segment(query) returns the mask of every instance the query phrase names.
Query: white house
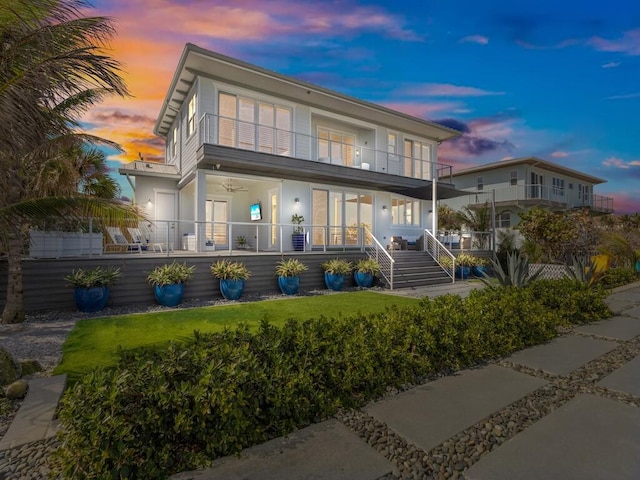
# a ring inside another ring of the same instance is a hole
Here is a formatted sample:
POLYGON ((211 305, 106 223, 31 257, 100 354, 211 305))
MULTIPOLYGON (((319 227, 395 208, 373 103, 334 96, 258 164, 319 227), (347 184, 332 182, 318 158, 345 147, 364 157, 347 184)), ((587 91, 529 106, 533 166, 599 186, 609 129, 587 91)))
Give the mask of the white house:
POLYGON ((458 210, 465 205, 472 207, 482 205, 486 202, 495 204, 495 228, 515 227, 519 221, 519 213, 535 207, 544 208, 553 211, 564 211, 579 208, 588 208, 595 214, 604 214, 613 213, 613 198, 595 195, 594 186, 607 182, 606 180, 535 157, 527 157, 499 161, 459 171, 453 173, 453 181, 457 189, 469 192, 467 195, 450 200, 445 200, 446 204, 458 210))
POLYGON ((166 164, 137 161, 122 167, 119 172, 135 179, 135 200, 155 221, 157 237, 189 250, 202 251, 229 247, 241 234, 252 247, 262 251, 293 250, 291 215, 303 215, 306 236, 305 249, 344 249, 361 245, 365 226, 384 245, 395 234, 414 241, 437 223, 435 201, 459 195, 452 183, 451 168, 437 163, 438 144, 459 135, 458 131, 264 69, 187 43, 181 57, 153 131, 166 140, 166 164))

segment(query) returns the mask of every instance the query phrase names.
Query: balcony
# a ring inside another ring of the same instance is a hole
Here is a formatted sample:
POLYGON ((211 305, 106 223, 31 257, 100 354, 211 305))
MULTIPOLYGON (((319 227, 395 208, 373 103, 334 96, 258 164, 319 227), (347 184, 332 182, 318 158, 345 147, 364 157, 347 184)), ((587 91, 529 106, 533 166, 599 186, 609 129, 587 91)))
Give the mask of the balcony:
POLYGON ((430 199, 431 193, 426 190, 434 176, 438 179, 438 198, 445 198, 460 195, 451 184, 452 167, 412 157, 408 157, 370 148, 362 144, 355 135, 353 143, 338 142, 328 137, 315 137, 310 135, 206 113, 199 122, 200 139, 199 168, 221 168, 229 172, 245 173, 249 171, 286 178, 308 181, 325 181, 329 183, 386 190, 417 198, 430 199))
POLYGON ((596 213, 608 214, 614 211, 612 198, 588 193, 583 195, 579 198, 571 192, 557 187, 535 184, 517 185, 480 192, 469 195, 469 205, 481 205, 487 201, 491 203, 493 191, 494 195, 495 206, 521 206, 525 207, 544 206, 560 209, 588 208, 596 213))

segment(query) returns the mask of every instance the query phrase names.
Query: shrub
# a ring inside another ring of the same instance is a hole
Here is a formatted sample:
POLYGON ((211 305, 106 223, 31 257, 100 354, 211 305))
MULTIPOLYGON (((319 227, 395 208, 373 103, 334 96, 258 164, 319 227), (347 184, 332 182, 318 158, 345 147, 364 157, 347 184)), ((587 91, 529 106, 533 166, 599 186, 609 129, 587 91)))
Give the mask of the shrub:
POLYGON ((559 323, 563 325, 582 324, 605 318, 612 315, 605 301, 606 292, 600 287, 591 287, 585 283, 566 278, 558 280, 537 280, 528 287, 536 301, 540 302, 546 309, 556 312, 559 318, 559 323))
POLYGON ((287 277, 293 277, 301 275, 304 271, 308 270, 308 267, 298 259, 294 258, 284 259, 283 257, 278 263, 275 270, 276 276, 287 277))
POLYGON ((600 280, 599 284, 605 288, 613 288, 631 283, 640 280, 640 275, 631 268, 609 268, 604 274, 600 280))
POLYGON ((321 264, 321 266, 325 272, 334 275, 346 275, 352 272, 353 266, 349 261, 342 259, 338 258, 334 258, 327 261, 321 264))
POLYGON ((119 268, 109 267, 105 269, 99 266, 88 270, 83 269, 73 270, 71 274, 63 278, 71 287, 82 288, 107 287, 115 284, 120 277, 121 273, 119 268))
POLYGON ((243 326, 216 334, 196 335, 190 342, 123 352, 116 368, 89 373, 64 394, 59 415, 63 428, 60 434, 62 447, 55 454, 55 470, 69 478, 164 478, 173 473, 201 467, 217 457, 238 453, 242 449, 334 415, 338 408, 358 407, 383 394, 388 386, 400 386, 439 373, 444 373, 491 359, 554 337, 558 323, 600 318, 607 313, 601 290, 568 280, 535 282, 528 288, 507 287, 472 291, 467 299, 452 295, 423 299, 417 308, 391 309, 377 315, 328 319, 323 317, 302 322, 290 320, 280 329, 263 321, 255 334, 243 326))
POLYGON ((371 258, 364 258, 366 259, 361 259, 357 261, 354 267, 354 271, 365 273, 369 273, 373 275, 376 275, 380 273, 380 264, 375 259, 371 258))
MULTIPOLYGON (((544 271, 542 266, 537 271, 530 275, 529 272, 529 261, 527 257, 518 253, 510 253, 507 257, 507 268, 505 271, 499 262, 492 260, 492 266, 495 276, 495 280, 503 287, 513 286, 518 287, 524 287, 535 280, 544 271)), ((480 277, 481 281, 491 288, 495 288, 495 284, 486 274, 482 277, 480 277)))

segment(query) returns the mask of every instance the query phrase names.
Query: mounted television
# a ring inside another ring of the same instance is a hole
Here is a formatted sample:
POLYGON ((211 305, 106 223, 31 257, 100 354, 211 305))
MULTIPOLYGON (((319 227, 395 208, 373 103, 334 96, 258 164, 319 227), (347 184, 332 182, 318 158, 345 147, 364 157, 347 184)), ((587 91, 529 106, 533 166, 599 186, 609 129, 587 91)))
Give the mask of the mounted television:
POLYGON ((260 220, 262 219, 261 208, 261 203, 259 202, 255 203, 250 206, 250 217, 251 221, 255 221, 260 220))

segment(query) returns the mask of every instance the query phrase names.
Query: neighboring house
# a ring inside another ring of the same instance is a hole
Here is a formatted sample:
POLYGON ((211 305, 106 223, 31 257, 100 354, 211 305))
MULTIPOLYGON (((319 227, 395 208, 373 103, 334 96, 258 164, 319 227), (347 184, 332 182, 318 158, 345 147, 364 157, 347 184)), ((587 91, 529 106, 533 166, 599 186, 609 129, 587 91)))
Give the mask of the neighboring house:
POLYGON ((437 222, 432 212, 437 200, 460 195, 451 183, 451 168, 437 163, 437 148, 440 143, 459 135, 458 131, 267 70, 187 43, 181 57, 153 131, 166 140, 166 164, 135 161, 120 168, 120 173, 134 178, 135 200, 155 222, 155 241, 166 243, 165 239, 179 248, 197 251, 230 248, 241 234, 252 249, 286 251, 293 250, 291 216, 295 213, 304 217, 305 249, 340 249, 362 245, 365 225, 382 244, 388 244, 394 234, 414 241, 437 222))
POLYGON ((495 162, 454 172, 453 181, 457 188, 471 193, 444 203, 459 211, 465 205, 472 207, 495 202, 495 228, 515 227, 519 221, 519 213, 537 207, 553 211, 563 211, 586 208, 595 214, 613 214, 613 198, 595 195, 594 186, 607 182, 600 178, 547 161, 534 157, 526 157, 495 162))

